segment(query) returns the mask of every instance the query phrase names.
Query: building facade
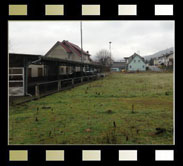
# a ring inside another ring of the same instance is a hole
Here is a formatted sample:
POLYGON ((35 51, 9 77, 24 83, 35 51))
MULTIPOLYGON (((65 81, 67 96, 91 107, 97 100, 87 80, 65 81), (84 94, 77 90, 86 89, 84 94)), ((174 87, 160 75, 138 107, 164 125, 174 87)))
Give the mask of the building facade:
MULTIPOLYGON (((46 57, 50 57, 62 59, 68 60, 81 62, 88 63, 92 63, 92 61, 90 57, 91 56, 88 51, 80 50, 82 49, 78 46, 68 41, 64 40, 62 42, 58 41, 56 43, 45 55, 46 57)), ((60 66, 59 73, 61 74, 72 73, 74 71, 79 71, 82 70, 78 67, 74 68, 72 67, 60 66)))
POLYGON ((154 65, 157 66, 164 66, 168 67, 169 66, 173 66, 173 62, 174 56, 173 52, 169 52, 171 53, 168 53, 156 58, 154 58, 154 65))
POLYGON ((143 58, 139 55, 135 53, 133 55, 127 58, 125 58, 126 62, 126 70, 130 72, 142 71, 146 71, 146 64, 144 58, 143 58))

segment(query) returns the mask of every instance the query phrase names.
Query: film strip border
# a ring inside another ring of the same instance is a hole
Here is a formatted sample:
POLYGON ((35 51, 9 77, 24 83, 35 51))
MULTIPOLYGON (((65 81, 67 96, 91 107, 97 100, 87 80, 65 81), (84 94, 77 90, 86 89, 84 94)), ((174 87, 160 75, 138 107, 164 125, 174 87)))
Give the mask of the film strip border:
MULTIPOLYGON (((16 18, 20 18, 27 19, 29 16, 35 18, 52 18, 55 16, 60 19, 61 18, 70 18, 67 16, 71 16, 73 18, 84 18, 88 19, 93 18, 107 18, 108 16, 112 16, 108 19, 114 18, 125 19, 135 18, 136 19, 144 19, 142 18, 150 19, 155 18, 153 19, 165 18, 172 19, 175 15, 175 6, 173 2, 169 0, 169 3, 154 3, 154 4, 146 2, 146 9, 144 9, 144 3, 135 3, 134 1, 129 3, 122 3, 124 2, 119 3, 115 0, 113 4, 97 3, 97 1, 92 2, 88 3, 83 3, 78 4, 76 1, 73 5, 73 2, 69 3, 65 1, 47 1, 43 4, 35 1, 37 3, 30 3, 29 1, 15 0, 8 3, 8 10, 7 14, 12 19, 16 18)), ((177 151, 172 148, 167 148, 157 149, 152 148, 148 149, 150 147, 144 148, 130 148, 130 146, 126 147, 126 150, 123 150, 124 148, 120 150, 113 147, 109 148, 102 149, 98 148, 98 149, 85 150, 85 147, 81 147, 77 148, 73 147, 68 148, 54 149, 54 147, 51 149, 47 147, 36 147, 32 146, 34 147, 20 149, 22 147, 15 148, 17 147, 11 148, 9 147, 6 154, 1 156, 6 156, 7 165, 64 165, 66 163, 75 162, 76 163, 84 163, 92 161, 99 163, 106 163, 110 162, 116 164, 125 162, 133 162, 133 165, 137 165, 134 163, 146 163, 153 162, 154 165, 159 164, 159 162, 165 162, 164 166, 167 162, 172 162, 172 166, 176 159, 177 151)))
MULTIPOLYGON (((120 4, 122 5, 118 5, 118 16, 136 16, 137 14, 137 6, 136 4, 132 4, 128 5, 126 4, 124 5, 120 4)), ((28 5, 24 4, 10 4, 9 7, 9 15, 12 16, 16 15, 16 16, 20 15, 21 16, 28 15, 28 5)), ((64 4, 56 5, 50 4, 52 5, 45 5, 45 15, 48 16, 54 15, 57 16, 63 16, 64 14, 64 4)), ((100 5, 95 5, 89 4, 91 5, 82 5, 81 8, 81 15, 84 16, 100 16, 100 5)), ((173 5, 165 5, 159 4, 161 5, 155 5, 154 8, 154 15, 157 16, 173 16, 173 5)))
POLYGON ((153 2, 149 1, 145 3, 140 2, 136 1, 132 1, 128 3, 127 1, 122 2, 115 0, 111 4, 106 2, 100 1, 99 2, 95 1, 83 1, 75 2, 67 1, 69 2, 61 1, 45 1, 36 3, 32 3, 31 1, 25 2, 27 1, 12 1, 8 3, 8 14, 12 19, 16 16, 24 16, 25 18, 30 17, 35 17, 39 18, 41 17, 48 18, 51 16, 52 19, 55 15, 59 19, 72 17, 73 18, 82 18, 87 19, 96 18, 109 18, 107 19, 114 18, 126 19, 133 18, 138 19, 143 18, 147 18, 151 19, 154 18, 158 19, 160 16, 172 19, 175 15, 175 5, 174 1, 168 1, 168 3, 161 3, 158 1, 153 2))
POLYGON ((178 162, 176 156, 176 151, 172 150, 159 149, 157 150, 155 149, 151 151, 146 149, 136 150, 130 149, 126 150, 119 150, 108 148, 110 149, 97 150, 99 149, 91 150, 83 150, 77 149, 67 150, 69 149, 63 150, 50 150, 52 149, 46 150, 37 150, 33 148, 30 150, 9 150, 8 158, 8 162, 7 165, 46 165, 50 166, 57 165, 89 165, 93 164, 98 165, 103 165, 107 163, 109 164, 109 163, 113 165, 125 164, 142 165, 142 163, 146 164, 151 165, 151 164, 156 165, 167 165, 165 164, 173 165, 178 162))

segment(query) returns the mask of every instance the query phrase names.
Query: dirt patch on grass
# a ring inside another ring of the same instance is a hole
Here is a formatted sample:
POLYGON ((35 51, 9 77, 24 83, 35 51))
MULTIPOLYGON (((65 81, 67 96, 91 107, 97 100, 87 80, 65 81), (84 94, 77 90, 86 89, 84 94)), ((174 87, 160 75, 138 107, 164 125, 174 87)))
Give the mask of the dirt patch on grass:
POLYGON ((155 106, 162 105, 171 106, 169 107, 173 106, 173 101, 161 100, 163 99, 157 98, 135 98, 131 99, 124 99, 123 102, 124 100, 130 104, 140 105, 147 106, 155 106))

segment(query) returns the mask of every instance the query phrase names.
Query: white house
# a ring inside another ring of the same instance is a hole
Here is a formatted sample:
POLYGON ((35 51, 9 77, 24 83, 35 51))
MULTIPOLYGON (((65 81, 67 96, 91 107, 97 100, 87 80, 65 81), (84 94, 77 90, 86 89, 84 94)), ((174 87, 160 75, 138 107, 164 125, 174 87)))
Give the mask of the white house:
POLYGON ((129 71, 146 71, 146 64, 144 58, 143 58, 139 55, 135 53, 131 56, 130 57, 126 57, 125 59, 126 63, 126 70, 129 71))

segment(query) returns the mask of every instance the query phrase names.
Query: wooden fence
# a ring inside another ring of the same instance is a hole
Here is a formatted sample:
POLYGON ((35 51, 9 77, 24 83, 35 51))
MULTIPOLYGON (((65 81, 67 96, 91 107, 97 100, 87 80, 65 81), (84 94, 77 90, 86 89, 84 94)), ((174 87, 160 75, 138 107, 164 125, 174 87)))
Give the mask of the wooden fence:
POLYGON ((87 76, 71 78, 67 79, 51 81, 41 83, 37 83, 35 86, 35 96, 36 98, 40 98, 42 96, 48 95, 52 93, 58 92, 66 89, 69 89, 82 84, 87 82, 96 80, 102 77, 100 74, 100 76, 94 75, 90 75, 92 76, 87 76))

